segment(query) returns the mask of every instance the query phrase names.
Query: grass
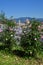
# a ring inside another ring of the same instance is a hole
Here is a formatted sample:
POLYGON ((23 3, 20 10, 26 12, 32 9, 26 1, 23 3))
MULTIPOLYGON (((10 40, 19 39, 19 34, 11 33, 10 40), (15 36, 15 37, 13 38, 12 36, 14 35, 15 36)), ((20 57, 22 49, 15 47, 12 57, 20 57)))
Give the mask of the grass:
MULTIPOLYGON (((40 62, 40 60, 38 61, 37 59, 29 57, 28 59, 28 56, 23 57, 17 56, 15 53, 14 55, 4 51, 5 50, 0 50, 0 65, 43 65, 43 53, 42 51, 39 55, 38 53, 38 58, 42 59, 41 60, 40 62)), ((22 49, 21 48, 21 47, 17 47, 16 50, 22 49)), ((1 46, 3 44, 1 43, 0 43, 1 46)), ((12 50, 16 48, 14 46, 14 48, 12 50)))
MULTIPOLYGON (((39 65, 39 61, 38 63, 37 60, 33 58, 32 57, 30 61, 28 58, 26 59, 22 57, 20 57, 16 55, 12 55, 7 53, 6 55, 5 51, 2 51, 1 49, 0 54, 0 65, 39 65)), ((41 55, 40 53, 40 59, 41 57, 43 62, 43 54, 41 55)), ((43 63, 40 64, 43 65, 43 63)))

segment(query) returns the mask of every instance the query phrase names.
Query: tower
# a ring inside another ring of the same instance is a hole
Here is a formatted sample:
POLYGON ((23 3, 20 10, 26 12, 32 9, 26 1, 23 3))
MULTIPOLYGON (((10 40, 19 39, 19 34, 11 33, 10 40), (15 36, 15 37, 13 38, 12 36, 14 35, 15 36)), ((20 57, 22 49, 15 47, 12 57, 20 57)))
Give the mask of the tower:
POLYGON ((21 21, 19 19, 19 26, 20 28, 21 21))

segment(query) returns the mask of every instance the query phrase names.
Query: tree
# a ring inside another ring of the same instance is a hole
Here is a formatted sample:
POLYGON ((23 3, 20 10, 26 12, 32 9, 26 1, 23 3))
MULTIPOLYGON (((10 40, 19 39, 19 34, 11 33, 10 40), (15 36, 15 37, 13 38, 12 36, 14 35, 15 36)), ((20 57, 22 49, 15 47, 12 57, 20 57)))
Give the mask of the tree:
POLYGON ((0 19, 4 25, 5 22, 6 24, 6 19, 7 19, 5 15, 5 12, 3 11, 1 11, 0 15, 0 19))
POLYGON ((28 28, 30 26, 26 27, 29 29, 25 29, 27 30, 23 31, 23 35, 21 37, 21 43, 20 46, 21 44, 21 48, 22 46, 26 53, 27 53, 31 56, 35 56, 39 50, 40 46, 40 40, 39 42, 40 36, 40 34, 38 28, 39 22, 38 22, 34 20, 35 21, 31 21, 31 26, 32 27, 28 28))

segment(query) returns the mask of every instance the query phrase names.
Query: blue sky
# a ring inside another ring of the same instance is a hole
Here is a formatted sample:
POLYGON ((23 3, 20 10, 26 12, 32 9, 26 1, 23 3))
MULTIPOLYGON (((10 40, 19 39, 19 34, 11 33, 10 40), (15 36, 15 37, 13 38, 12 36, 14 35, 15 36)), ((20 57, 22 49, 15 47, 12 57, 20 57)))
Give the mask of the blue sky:
POLYGON ((14 18, 23 17, 30 17, 43 18, 43 0, 0 0, 0 13, 2 9, 5 13, 6 13, 7 17, 14 16, 14 18))

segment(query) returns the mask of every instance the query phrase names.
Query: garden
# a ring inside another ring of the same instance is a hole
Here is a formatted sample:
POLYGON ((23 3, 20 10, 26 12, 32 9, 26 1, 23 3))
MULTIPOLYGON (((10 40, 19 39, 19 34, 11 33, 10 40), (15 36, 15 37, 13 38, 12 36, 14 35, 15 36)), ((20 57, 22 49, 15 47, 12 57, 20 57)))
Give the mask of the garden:
POLYGON ((17 45, 16 40, 14 37, 15 36, 15 32, 16 31, 12 30, 15 26, 16 25, 12 20, 11 18, 11 20, 5 19, 4 15, 5 14, 1 15, 1 19, 2 23, 5 23, 2 25, 6 24, 6 29, 3 30, 3 32, 0 32, 0 65, 43 65, 43 45, 42 47, 43 44, 40 40, 40 35, 41 35, 39 30, 38 29, 39 24, 41 26, 40 22, 39 22, 35 20, 33 20, 28 24, 26 29, 23 29, 20 41, 20 43, 21 44, 17 45), (31 26, 31 27, 28 26, 32 25, 31 26))

